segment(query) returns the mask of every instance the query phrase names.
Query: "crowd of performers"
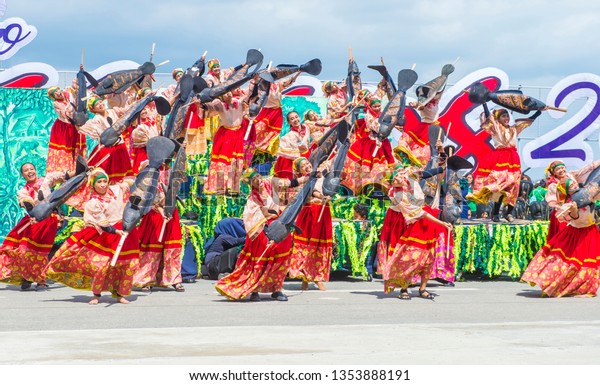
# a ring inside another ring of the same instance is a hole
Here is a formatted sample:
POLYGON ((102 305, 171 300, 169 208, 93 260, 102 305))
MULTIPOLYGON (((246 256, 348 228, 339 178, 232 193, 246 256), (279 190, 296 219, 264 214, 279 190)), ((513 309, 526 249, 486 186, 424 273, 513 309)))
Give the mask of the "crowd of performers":
MULTIPOLYGON (((432 180, 435 187, 444 184, 450 155, 443 145, 445 128, 438 125, 438 103, 445 86, 432 81, 427 99, 414 105, 420 119, 397 121, 393 127, 401 132, 397 147, 393 149, 388 138, 379 136, 383 102, 394 98, 385 77, 374 92, 327 80, 321 88, 328 99, 327 116, 320 116, 314 111, 282 113, 282 90, 294 83, 298 73, 270 83, 268 98, 258 113, 251 117, 249 103, 256 77, 249 84, 231 90, 208 102, 193 98, 184 118, 186 133, 182 144, 188 157, 201 156, 211 159, 204 194, 239 194, 241 182, 249 184, 250 192, 242 217, 246 238, 233 272, 220 278, 214 288, 229 299, 261 301, 260 293, 269 293, 274 300, 288 301, 282 290, 286 277, 301 279, 303 291, 312 283, 323 291, 331 273, 332 235, 331 196, 324 192, 324 176, 332 171, 332 157, 317 165, 309 160, 323 137, 341 121, 350 123, 349 147, 341 176, 343 185, 358 195, 364 185, 383 185, 390 201, 381 232, 377 252, 377 266, 387 293, 399 288, 399 299, 411 300, 410 285, 419 284, 416 296, 427 299, 435 297, 426 287, 430 277, 454 281, 453 226, 442 214, 444 202, 437 187, 427 193, 432 180), (313 183, 295 221, 294 230, 278 243, 269 238, 265 232, 308 183, 313 183), (262 155, 276 159, 271 176, 265 177, 250 166, 262 155), (434 143, 429 139, 432 125, 441 129, 434 143), (280 136, 284 119, 290 124, 289 132, 280 136)), ((84 223, 56 250, 51 250, 61 217, 55 212, 40 222, 27 214, 7 236, 0 250, 0 280, 29 289, 34 282, 37 290, 46 290, 48 280, 92 292, 91 304, 97 304, 103 292, 110 292, 119 303, 126 303, 133 287, 149 293, 156 285, 184 292, 181 274, 182 234, 177 209, 168 216, 165 210, 166 185, 170 175, 169 161, 160 168, 160 181, 150 209, 133 230, 123 231, 122 217, 136 176, 150 164, 146 144, 166 131, 166 118, 158 113, 154 102, 148 103, 124 131, 115 145, 86 150, 86 138, 97 140, 122 117, 135 102, 157 91, 133 83, 125 92, 103 95, 87 94, 86 105, 93 117, 80 126, 72 122, 79 91, 75 81, 72 87, 47 89, 58 116, 51 129, 47 166, 42 178, 32 163, 23 164, 20 171, 26 183, 17 195, 20 205, 28 211, 49 197, 53 188, 75 176, 77 156, 87 157, 87 182, 65 202, 74 210, 82 213, 84 223)), ((546 200, 553 210, 547 241, 523 274, 522 280, 541 287, 543 294, 550 296, 595 295, 599 285, 600 237, 592 204, 580 207, 571 198, 600 161, 570 173, 558 159, 549 165, 546 200)), ((521 163, 516 147, 518 135, 543 111, 511 123, 511 113, 502 107, 489 111, 485 103, 480 127, 491 135, 494 147, 473 171, 473 190, 466 198, 482 205, 493 201, 492 222, 500 222, 500 206, 505 205, 504 219, 511 223, 521 177, 521 163)), ((217 58, 207 62, 206 84, 214 88, 226 81, 235 68, 221 69, 217 58)), ((172 105, 176 104, 184 69, 173 70, 175 83, 161 94, 172 105)))

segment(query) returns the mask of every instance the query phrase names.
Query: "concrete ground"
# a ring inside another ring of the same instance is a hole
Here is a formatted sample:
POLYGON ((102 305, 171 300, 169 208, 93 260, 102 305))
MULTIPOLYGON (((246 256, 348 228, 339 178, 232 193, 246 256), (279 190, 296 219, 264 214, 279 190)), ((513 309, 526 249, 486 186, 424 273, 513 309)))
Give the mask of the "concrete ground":
POLYGON ((417 288, 412 289, 414 297, 409 301, 398 300, 397 293, 384 295, 382 282, 347 279, 327 283, 327 291, 318 291, 313 285, 309 291, 300 292, 300 282, 290 281, 284 285, 289 302, 276 302, 265 293, 261 302, 232 302, 218 295, 214 288, 214 281, 202 280, 186 285, 186 293, 177 293, 170 289, 156 290, 149 294, 134 291, 129 305, 116 304, 109 296, 103 297, 99 306, 87 305, 91 293, 54 284, 47 292, 20 291, 18 287, 0 284, 0 307, 2 311, 0 338, 0 364, 230 364, 249 365, 271 363, 277 364, 334 365, 372 364, 441 365, 468 364, 600 364, 600 308, 597 298, 541 298, 539 289, 522 283, 506 281, 478 281, 458 282, 455 287, 446 287, 431 281, 429 290, 437 295, 434 301, 416 297, 417 288))

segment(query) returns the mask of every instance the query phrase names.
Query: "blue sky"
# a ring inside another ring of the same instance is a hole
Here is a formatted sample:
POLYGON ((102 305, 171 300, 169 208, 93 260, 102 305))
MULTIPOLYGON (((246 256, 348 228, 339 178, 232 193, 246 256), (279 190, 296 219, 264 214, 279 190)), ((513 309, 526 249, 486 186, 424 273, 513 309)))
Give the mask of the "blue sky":
POLYGON ((171 60, 163 71, 168 73, 173 67, 189 67, 205 49, 210 57, 220 57, 223 66, 237 65, 242 61, 248 48, 261 48, 267 63, 301 63, 316 57, 323 61, 322 79, 342 79, 345 75, 350 46, 366 81, 378 81, 378 75, 365 66, 378 63, 381 56, 394 73, 415 63, 420 80, 426 81, 438 75, 442 65, 460 59, 450 80, 457 80, 475 70, 490 66, 497 67, 508 73, 511 84, 551 86, 568 75, 580 72, 599 73, 600 2, 577 0, 563 1, 547 0, 501 1, 479 0, 414 1, 397 0, 357 1, 295 0, 277 1, 255 0, 186 1, 108 0, 93 2, 77 0, 6 0, 8 8, 3 18, 20 17, 39 30, 36 39, 11 58, 0 63, 4 69, 23 62, 37 61, 47 63, 59 70, 77 70, 82 47, 86 52, 86 68, 92 69, 111 61, 125 59, 142 62, 148 59, 152 43, 156 42, 155 61, 171 60))

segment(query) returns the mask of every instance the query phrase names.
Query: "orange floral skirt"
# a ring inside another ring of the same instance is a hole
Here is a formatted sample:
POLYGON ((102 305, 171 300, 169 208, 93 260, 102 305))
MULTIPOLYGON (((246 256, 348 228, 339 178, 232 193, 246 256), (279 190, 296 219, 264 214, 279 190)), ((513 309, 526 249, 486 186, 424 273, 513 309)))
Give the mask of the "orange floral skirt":
POLYGON ((144 216, 138 228, 138 232, 140 239, 140 255, 139 268, 134 277, 134 286, 140 287, 147 286, 171 286, 182 282, 181 268, 182 236, 178 211, 179 210, 175 210, 172 219, 166 223, 162 241, 158 241, 164 220, 163 216, 155 210, 150 210, 150 212, 144 216))
MULTIPOLYGON (((109 291, 114 296, 128 296, 131 292, 133 281, 133 277, 138 268, 139 258, 139 240, 137 230, 134 230, 128 234, 115 266, 109 266, 120 239, 119 235, 106 232, 99 233, 94 227, 88 227, 70 236, 48 265, 45 272, 47 277, 76 289, 90 290, 95 294, 99 294, 103 291, 109 291)), ((120 230, 121 223, 114 226, 120 230)))
POLYGON ((557 297, 577 295, 584 295, 595 296, 600 283, 600 233, 595 224, 585 228, 577 228, 570 226, 557 234, 536 254, 523 274, 521 280, 533 286, 538 285, 542 289, 542 293, 551 297, 557 297))
POLYGON ((328 203, 325 207, 320 221, 317 220, 324 205, 316 204, 307 204, 301 210, 297 218, 296 225, 303 233, 294 233, 294 245, 290 261, 290 269, 289 274, 291 278, 298 278, 304 281, 315 282, 319 282, 328 281, 331 267, 332 251, 332 228, 331 211, 328 203))
POLYGON ((51 216, 40 222, 33 224, 29 224, 30 220, 29 216, 24 217, 13 229, 6 237, 0 249, 0 280, 15 284, 19 284, 24 280, 39 283, 45 283, 44 270, 48 262, 48 256, 52 248, 57 229, 58 223, 57 216, 53 214, 51 216))
POLYGON ((267 246, 268 240, 263 231, 253 240, 247 237, 245 244, 237 261, 234 271, 229 275, 219 280, 215 286, 216 290, 221 294, 232 300, 239 300, 249 295, 254 292, 270 293, 282 290, 284 281, 289 269, 289 258, 292 245, 292 238, 289 236, 279 244, 275 244, 265 252, 267 246))

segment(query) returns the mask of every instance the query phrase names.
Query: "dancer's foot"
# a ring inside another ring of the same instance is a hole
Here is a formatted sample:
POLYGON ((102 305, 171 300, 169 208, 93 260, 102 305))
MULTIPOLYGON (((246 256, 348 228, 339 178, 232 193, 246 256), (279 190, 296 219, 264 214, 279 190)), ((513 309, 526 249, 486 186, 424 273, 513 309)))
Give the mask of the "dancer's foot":
POLYGON ((250 297, 250 301, 257 302, 261 300, 260 296, 258 292, 253 292, 250 297))
POLYGON ((176 292, 185 292, 185 290, 184 286, 180 283, 176 284, 173 285, 173 286, 176 292))
POLYGON ((124 304, 128 304, 131 302, 129 301, 123 297, 119 296, 116 299, 118 303, 124 304))
POLYGON ((278 301, 288 301, 288 297, 280 291, 279 291, 272 293, 271 297, 277 300, 278 301))
POLYGON ((47 285, 44 283, 38 283, 35 290, 38 291, 44 291, 48 290, 48 285, 47 285))
POLYGON ((27 280, 23 280, 21 285, 20 288, 22 290, 27 290, 31 287, 32 283, 32 282, 27 280))
POLYGON ((302 281, 301 288, 302 291, 307 291, 309 288, 308 282, 306 281, 302 281))
POLYGON ((322 291, 326 291, 326 289, 323 283, 323 282, 318 281, 320 282, 316 282, 318 289, 322 291))
POLYGON ((99 302, 99 297, 94 297, 93 299, 88 302, 88 304, 93 305, 97 305, 99 302))

